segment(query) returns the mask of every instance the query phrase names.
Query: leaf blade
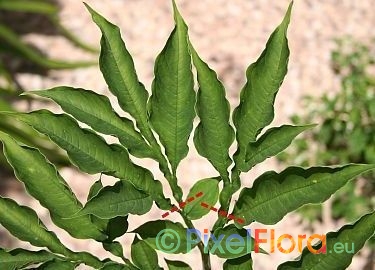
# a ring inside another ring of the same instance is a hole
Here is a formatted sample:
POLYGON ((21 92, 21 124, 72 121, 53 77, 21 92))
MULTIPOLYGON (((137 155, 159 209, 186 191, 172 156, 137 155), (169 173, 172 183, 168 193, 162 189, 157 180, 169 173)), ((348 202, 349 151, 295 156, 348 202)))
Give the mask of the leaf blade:
POLYGON ((154 70, 155 76, 152 86, 152 94, 148 104, 150 116, 150 121, 153 128, 157 133, 161 142, 165 148, 166 154, 171 164, 172 170, 174 174, 180 161, 188 154, 188 147, 187 142, 193 127, 193 120, 195 116, 194 106, 195 100, 195 93, 193 87, 193 75, 191 71, 191 61, 188 46, 188 40, 187 27, 178 11, 174 2, 173 2, 175 21, 175 27, 162 51, 157 57, 154 70))
POLYGON ((0 257, 1 265, 3 270, 12 270, 17 269, 28 266, 32 264, 40 263, 48 261, 57 257, 55 255, 44 250, 36 251, 31 251, 23 249, 16 249, 9 251, 0 248, 0 257))
POLYGON ((249 66, 246 72, 247 81, 240 94, 240 103, 233 113, 233 121, 237 130, 236 137, 238 144, 238 149, 235 158, 236 164, 242 164, 247 146, 249 142, 254 142, 260 131, 272 121, 274 116, 273 107, 274 99, 287 72, 287 67, 289 55, 288 41, 286 35, 291 13, 292 3, 291 3, 285 16, 282 22, 271 35, 263 52, 256 62, 249 66))
POLYGON ((229 181, 228 168, 232 162, 229 156, 229 148, 234 139, 234 131, 229 123, 230 115, 230 108, 229 103, 225 96, 225 88, 218 78, 216 72, 211 69, 199 56, 192 46, 190 45, 193 62, 197 72, 199 87, 197 95, 197 102, 196 106, 197 114, 200 119, 200 122, 195 130, 194 139, 194 143, 199 154, 208 159, 225 181, 229 181))
POLYGON ((255 180, 252 188, 245 188, 242 190, 233 212, 235 216, 244 218, 244 222, 241 226, 249 225, 254 219, 264 224, 274 224, 281 220, 288 212, 295 210, 306 203, 320 203, 326 200, 335 192, 356 176, 367 171, 374 169, 375 165, 364 165, 352 164, 341 167, 334 168, 324 167, 315 167, 307 169, 303 169, 298 167, 290 167, 278 174, 274 171, 266 172, 255 180))

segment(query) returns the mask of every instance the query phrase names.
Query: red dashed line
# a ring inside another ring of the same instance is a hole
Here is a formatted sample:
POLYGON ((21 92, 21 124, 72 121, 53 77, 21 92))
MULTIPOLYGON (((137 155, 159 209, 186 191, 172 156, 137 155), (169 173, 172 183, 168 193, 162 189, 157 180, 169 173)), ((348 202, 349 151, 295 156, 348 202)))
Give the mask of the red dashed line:
MULTIPOLYGON (((235 217, 233 214, 229 214, 225 211, 223 210, 219 210, 216 208, 207 204, 208 203, 203 202, 202 201, 200 205, 205 208, 215 212, 218 212, 219 215, 230 220, 234 220, 236 222, 240 224, 244 224, 245 223, 244 219, 235 217)), ((188 203, 190 203, 195 200, 195 199, 200 197, 203 196, 203 192, 199 192, 194 196, 189 198, 184 202, 180 202, 179 205, 180 209, 184 208, 188 203)), ((173 206, 170 210, 170 212, 166 212, 162 214, 162 218, 166 218, 171 213, 178 211, 179 209, 177 206, 173 205, 173 206)))

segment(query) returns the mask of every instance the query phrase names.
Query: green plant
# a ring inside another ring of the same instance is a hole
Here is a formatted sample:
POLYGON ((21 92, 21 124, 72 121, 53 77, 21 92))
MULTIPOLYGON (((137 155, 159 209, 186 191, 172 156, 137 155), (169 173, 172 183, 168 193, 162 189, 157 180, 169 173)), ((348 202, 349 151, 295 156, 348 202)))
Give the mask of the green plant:
MULTIPOLYGON (((102 242, 104 249, 123 259, 123 263, 117 263, 109 259, 101 261, 92 255, 84 252, 74 252, 62 245, 54 234, 46 230, 32 210, 6 198, 0 198, 0 223, 11 233, 20 239, 49 250, 34 252, 19 249, 11 251, 2 250, 0 254, 3 267, 7 269, 21 268, 34 263, 43 263, 41 267, 58 267, 70 269, 81 263, 100 269, 160 269, 155 249, 161 249, 156 240, 163 229, 172 229, 179 235, 181 243, 187 243, 186 230, 195 228, 191 221, 202 217, 209 212, 195 203, 180 209, 173 207, 170 200, 165 197, 161 183, 155 179, 150 171, 133 163, 128 156, 156 159, 171 188, 176 204, 183 201, 183 193, 179 185, 176 173, 179 163, 188 153, 187 141, 193 129, 193 121, 196 114, 200 121, 194 133, 194 144, 200 154, 209 160, 220 175, 195 182, 187 198, 199 191, 196 197, 213 205, 218 199, 221 205, 217 221, 211 231, 217 237, 222 236, 232 244, 230 236, 247 234, 244 228, 255 220, 264 224, 275 224, 288 213, 307 203, 318 203, 327 199, 355 176, 375 168, 375 165, 348 165, 340 167, 316 167, 308 169, 290 167, 280 173, 269 171, 256 179, 252 188, 243 188, 232 212, 234 216, 222 215, 229 212, 232 195, 241 188, 240 173, 249 171, 253 166, 287 147, 296 135, 313 126, 282 126, 269 129, 262 136, 258 134, 273 120, 273 101, 286 73, 289 54, 286 34, 291 12, 291 4, 284 19, 271 36, 261 56, 246 72, 248 81, 241 92, 240 104, 233 113, 234 129, 230 123, 230 109, 223 86, 216 75, 198 55, 188 38, 188 29, 173 1, 175 27, 155 64, 155 76, 150 99, 146 89, 138 80, 132 59, 121 38, 119 29, 89 7, 94 21, 102 31, 100 67, 111 92, 116 96, 121 108, 134 119, 120 118, 113 110, 107 98, 88 90, 58 87, 49 90, 35 91, 30 93, 49 98, 58 103, 67 114, 56 114, 43 110, 26 113, 1 113, 26 123, 47 136, 68 153, 71 161, 83 172, 91 174, 103 173, 120 179, 115 185, 103 187, 99 180, 92 186, 87 203, 83 207, 52 164, 47 161, 37 149, 22 145, 5 133, 0 133, 6 156, 19 180, 23 182, 28 192, 49 210, 53 222, 76 238, 87 238, 102 242), (163 219, 147 222, 132 232, 127 232, 127 215, 145 215, 150 209, 154 201, 160 209, 179 212, 186 225, 163 219), (122 245, 114 240, 125 233, 135 233, 134 241, 131 247, 131 260, 124 257, 122 245), (120 144, 108 144, 98 133, 113 135, 119 139, 120 144), (237 142, 237 150, 233 157, 234 166, 228 150, 235 138, 237 142), (195 95, 192 63, 196 70, 199 89, 195 95), (94 130, 81 128, 76 120, 83 122, 94 130), (234 224, 226 225, 233 216, 238 217, 234 224), (219 189, 220 181, 224 186, 219 189)), ((226 259, 223 269, 252 269, 251 251, 256 247, 251 245, 237 254, 224 247, 223 254, 212 247, 225 245, 212 239, 208 242, 209 254, 202 242, 196 241, 195 245, 201 252, 203 270, 211 269, 210 256, 215 255, 226 259)), ((375 216, 373 212, 362 216, 355 224, 342 227, 340 231, 327 234, 327 249, 330 250, 335 243, 349 241, 355 243, 355 254, 374 232, 375 216)), ((353 254, 310 254, 305 250, 299 261, 282 263, 278 269, 342 269, 350 264, 353 254)), ((191 269, 186 263, 166 260, 169 269, 191 269)), ((186 245, 179 245, 173 253, 186 253, 190 251, 186 245)), ((169 238, 168 246, 177 241, 169 238)))
MULTIPOLYGON (((59 60, 50 59, 45 56, 36 49, 22 40, 21 35, 26 31, 30 24, 22 26, 23 31, 13 26, 22 18, 20 15, 25 16, 28 22, 34 19, 43 19, 44 24, 44 28, 54 28, 58 34, 62 35, 73 44, 80 48, 90 52, 97 52, 97 50, 85 44, 81 41, 60 23, 58 17, 59 6, 53 1, 47 0, 0 0, 0 111, 17 111, 12 104, 21 99, 17 96, 25 90, 18 80, 17 75, 22 72, 23 66, 29 66, 29 71, 42 73, 54 69, 69 69, 89 66, 97 63, 83 61, 79 62, 70 62, 59 60), (7 18, 12 18, 11 23, 7 18)), ((60 166, 69 164, 66 156, 61 153, 58 148, 53 145, 25 124, 21 123, 15 124, 12 118, 3 116, 0 125, 2 130, 8 133, 22 142, 40 149, 51 161, 60 166)), ((2 167, 8 167, 4 157, 1 153, 0 160, 2 167)), ((31 97, 24 97, 24 99, 30 101, 31 97)), ((38 31, 32 29, 29 31, 38 31)))
MULTIPOLYGON (((310 96, 306 97, 304 107, 307 108, 304 115, 295 115, 291 118, 294 124, 302 123, 307 121, 322 122, 320 128, 313 131, 307 136, 302 136, 296 140, 295 147, 281 154, 279 158, 284 161, 293 159, 299 165, 304 166, 312 161, 327 165, 342 163, 375 163, 375 140, 373 135, 375 131, 375 78, 370 69, 374 67, 375 61, 374 54, 370 46, 355 41, 349 37, 336 40, 336 48, 332 53, 332 67, 341 82, 341 90, 336 93, 315 98, 310 96), (308 153, 303 151, 311 144, 316 145, 308 153), (305 154, 297 155, 301 152, 305 154)), ((361 212, 375 209, 375 174, 370 172, 361 176, 365 180, 359 185, 353 181, 333 196, 332 207, 332 219, 338 219, 343 218, 350 221, 357 219, 361 212)), ((321 218, 321 205, 307 205, 301 209, 301 213, 309 219, 315 220, 321 218)))

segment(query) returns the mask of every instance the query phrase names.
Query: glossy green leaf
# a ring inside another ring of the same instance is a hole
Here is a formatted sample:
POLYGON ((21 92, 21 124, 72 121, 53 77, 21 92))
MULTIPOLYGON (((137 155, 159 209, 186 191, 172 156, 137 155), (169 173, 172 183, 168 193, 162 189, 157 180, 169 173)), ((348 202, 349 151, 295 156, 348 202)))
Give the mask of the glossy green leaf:
POLYGON ((170 260, 165 259, 165 261, 167 265, 169 270, 192 270, 192 269, 189 265, 184 262, 180 261, 176 261, 170 260))
POLYGON ((291 3, 282 22, 271 35, 268 41, 265 49, 257 61, 249 66, 246 72, 247 81, 240 94, 240 103, 233 113, 233 121, 237 130, 236 137, 238 144, 238 149, 234 158, 237 165, 241 165, 244 161, 247 147, 250 142, 255 142, 258 134, 273 120, 274 114, 273 104, 277 93, 287 71, 287 67, 289 55, 288 41, 286 35, 291 13, 292 5, 291 3))
POLYGON ((139 82, 134 65, 133 60, 124 43, 121 36, 120 30, 116 25, 112 24, 86 4, 85 4, 92 16, 94 22, 97 24, 100 29, 102 34, 101 41, 101 51, 99 61, 101 71, 108 85, 110 90, 117 98, 120 106, 124 111, 129 113, 136 121, 137 125, 147 138, 152 135, 147 120, 147 111, 146 106, 148 97, 148 93, 143 84, 139 82))
POLYGON ((361 165, 354 164, 341 167, 332 168, 326 167, 316 167, 305 169, 298 167, 290 167, 280 173, 272 171, 266 172, 255 180, 252 188, 244 188, 241 192, 238 200, 235 206, 233 214, 237 217, 243 218, 245 222, 240 225, 248 225, 254 220, 266 224, 274 224, 281 220, 286 214, 297 209, 303 205, 310 203, 320 203, 328 199, 334 193, 352 179, 360 174, 375 168, 375 165, 361 165))
POLYGON ((315 126, 315 125, 298 126, 284 125, 283 126, 271 128, 264 133, 256 142, 249 142, 246 152, 246 157, 244 167, 240 168, 241 170, 245 172, 249 170, 254 166, 259 163, 260 163, 268 158, 276 155, 287 148, 292 142, 295 137, 304 131, 311 128, 315 126))
MULTIPOLYGON (((308 248, 304 249, 300 258, 296 261, 290 261, 282 264, 276 269, 281 270, 306 269, 325 270, 347 269, 351 262, 354 255, 363 247, 365 243, 375 232, 375 212, 362 216, 358 221, 353 224, 343 226, 338 232, 329 232, 326 236, 326 243, 325 252, 317 254, 311 253, 308 248)), ((324 249, 321 242, 319 245, 312 247, 313 251, 318 250, 324 251, 324 249)))
POLYGON ((191 189, 187 197, 187 201, 190 197, 195 199, 192 201, 187 203, 183 210, 187 217, 191 220, 199 219, 205 215, 209 213, 210 209, 206 208, 201 205, 202 202, 210 206, 214 206, 218 200, 219 194, 219 180, 215 178, 206 178, 208 179, 203 179, 196 182, 191 189), (195 196, 200 193, 204 194, 200 196, 195 196))
MULTIPOLYGON (((177 222, 173 222, 169 220, 154 220, 146 223, 134 230, 143 240, 153 248, 168 253, 176 254, 179 253, 188 253, 197 244, 191 244, 191 249, 187 248, 190 246, 187 242, 187 230, 182 224, 177 222)), ((196 236, 196 234, 193 235, 196 236)))
POLYGON ((100 95, 92 91, 79 88, 75 88, 64 86, 60 86, 47 90, 27 92, 27 94, 33 94, 51 99, 61 106, 64 111, 70 114, 77 120, 87 124, 95 130, 104 134, 112 135, 118 138, 122 145, 128 149, 130 153, 138 157, 151 157, 153 155, 149 146, 138 132, 134 128, 133 122, 125 118, 120 117, 112 108, 110 101, 106 96, 100 95))
POLYGON ((0 132, 0 139, 3 143, 4 153, 9 163, 13 168, 16 176, 25 186, 28 193, 38 200, 42 206, 46 207, 50 212, 52 220, 60 227, 64 229, 76 238, 91 238, 99 240, 103 240, 107 237, 92 223, 89 216, 83 216, 73 219, 66 219, 82 209, 82 206, 64 180, 53 165, 47 161, 45 157, 36 149, 25 146, 21 146, 13 139, 5 133, 0 132))
POLYGON ((154 70, 155 76, 152 86, 152 95, 149 102, 149 107, 150 119, 152 126, 159 136, 159 138, 165 149, 166 154, 171 164, 172 170, 175 174, 179 162, 188 154, 188 146, 187 142, 193 127, 195 97, 193 77, 191 69, 191 59, 188 47, 188 28, 180 15, 174 2, 173 1, 175 22, 176 25, 169 38, 163 50, 157 57, 154 70))
POLYGON ((134 263, 138 268, 142 269, 155 270, 159 270, 160 268, 158 264, 158 259, 156 251, 149 246, 145 241, 139 240, 136 235, 134 239, 131 249, 131 256, 134 263))
POLYGON ((102 270, 136 270, 139 268, 132 267, 116 263, 112 262, 108 262, 110 263, 106 263, 102 268, 99 269, 102 270))
POLYGON ((71 255, 71 251, 64 247, 54 233, 46 230, 44 224, 39 219, 36 213, 31 208, 19 205, 14 201, 10 199, 0 197, 0 224, 8 231, 20 240, 28 242, 37 247, 45 247, 54 253, 66 255, 71 255))
POLYGON ((210 253, 215 255, 221 258, 229 259, 238 258, 251 253, 254 249, 254 245, 255 241, 248 232, 247 230, 243 229, 238 229, 235 225, 231 224, 223 228, 219 228, 211 235, 206 249, 208 249, 210 253))
POLYGON ((234 259, 230 259, 226 261, 225 262, 223 265, 223 270, 251 270, 253 269, 252 264, 252 259, 250 254, 247 254, 247 255, 234 259))
POLYGON ((74 270, 76 266, 76 264, 70 262, 57 260, 52 260, 54 261, 51 261, 44 263, 37 268, 37 270, 74 270))
POLYGON ((228 169, 232 162, 229 156, 229 148, 234 139, 234 129, 229 125, 230 111, 230 106, 225 96, 225 88, 218 78, 216 72, 211 69, 199 56, 195 50, 191 46, 192 59, 197 72, 197 77, 199 85, 196 108, 198 117, 201 119, 195 131, 194 138, 194 143, 199 154, 207 158, 225 180, 229 182, 228 169))
POLYGON ((53 254, 43 250, 39 251, 30 251, 22 249, 15 249, 10 251, 6 251, 0 248, 0 254, 1 270, 13 270, 20 269, 27 266, 34 264, 45 262, 57 258, 53 254))
POLYGON ((82 171, 90 174, 103 173, 131 182, 136 188, 142 190, 151 195, 161 208, 166 209, 170 208, 169 202, 164 198, 161 183, 153 179, 151 172, 146 169, 132 163, 125 148, 118 145, 108 145, 103 138, 90 130, 86 129, 81 129, 75 120, 67 115, 63 114, 56 115, 46 110, 42 110, 29 113, 5 113, 11 116, 30 125, 39 132, 46 135, 60 147, 65 150, 73 163, 82 171))
MULTIPOLYGON (((123 181, 119 181, 113 186, 107 186, 100 190, 98 194, 88 201, 82 210, 78 213, 79 215, 92 214, 100 218, 107 219, 124 216, 131 214, 141 215, 147 213, 151 209, 152 203, 152 198, 147 194, 138 190, 130 183, 123 181)), ((120 233, 112 231, 114 237, 120 233)))

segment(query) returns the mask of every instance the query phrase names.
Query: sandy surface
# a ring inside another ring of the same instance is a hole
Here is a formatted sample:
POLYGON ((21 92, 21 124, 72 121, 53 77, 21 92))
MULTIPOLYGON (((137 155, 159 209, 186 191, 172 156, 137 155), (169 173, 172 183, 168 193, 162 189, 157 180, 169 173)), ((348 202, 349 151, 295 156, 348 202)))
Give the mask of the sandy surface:
MULTIPOLYGON (((330 52, 334 45, 333 39, 348 34, 365 41, 370 37, 375 35, 375 14, 373 10, 374 0, 351 1, 347 0, 297 0, 295 3, 289 33, 291 55, 288 74, 276 102, 276 116, 273 125, 285 124, 291 114, 303 110, 300 99, 305 94, 317 94, 338 89, 338 81, 329 68, 330 52)), ((190 27, 191 40, 200 54, 217 72, 227 87, 229 101, 236 107, 240 87, 244 84, 244 71, 260 54, 269 35, 281 20, 289 1, 285 0, 271 0, 267 1, 255 0, 204 0, 181 0, 179 4, 181 12, 190 27)), ((113 22, 120 26, 128 48, 133 54, 139 77, 149 89, 153 76, 153 61, 162 48, 173 26, 170 1, 164 0, 109 0, 105 1, 87 0, 90 5, 113 22)), ((100 93, 109 94, 105 83, 97 67, 68 71, 51 72, 47 80, 35 75, 23 75, 19 78, 26 89, 40 89, 63 84, 95 90, 100 93)), ((66 26, 88 43, 98 45, 100 34, 81 2, 76 0, 60 1, 62 6, 61 19, 66 26)), ((61 38, 30 35, 25 38, 40 48, 52 57, 58 58, 79 59, 92 59, 93 56, 76 49, 61 38)), ((210 164, 202 158, 191 148, 188 157, 182 162, 178 173, 181 184, 186 193, 195 180, 216 174, 210 164)), ((91 183, 99 177, 82 175, 70 169, 63 169, 62 174, 83 201, 91 183)), ((261 270, 275 269, 278 264, 297 255, 276 253, 269 256, 255 255, 254 269, 261 270)), ((102 253, 100 244, 89 241, 74 241, 65 233, 58 230, 64 243, 76 250, 88 249, 102 258, 108 255, 102 253)), ((275 227, 278 235, 285 233, 308 233, 299 222, 299 218, 293 215, 289 215, 275 227)), ((261 166, 257 166, 252 172, 243 175, 243 184, 250 187, 254 177, 267 170, 282 168, 273 160, 269 160, 261 166)), ((8 192, 20 202, 30 205, 47 221, 49 228, 57 228, 48 222, 48 215, 38 203, 26 196, 20 195, 18 190, 13 189, 8 192)), ((160 218, 161 211, 155 208, 146 216, 132 218, 131 229, 135 228, 145 220, 160 218)), ((165 256, 187 261, 195 269, 200 269, 199 255, 195 252, 188 255, 165 256)), ((211 224, 215 216, 211 214, 195 225, 202 230, 211 224)), ((316 224, 320 233, 337 228, 338 224, 316 224)), ((151 167, 158 178, 162 178, 154 162, 137 160, 137 162, 151 167)), ((362 269, 361 260, 354 260, 351 270, 362 269)), ((212 258, 213 269, 220 269, 222 261, 212 258)), ((131 243, 131 237, 125 237, 120 240, 126 245, 131 243)), ((170 217, 174 220, 179 220, 176 215, 170 217)), ((127 257, 130 249, 125 249, 127 257)), ((108 183, 114 180, 108 179, 108 183)))

